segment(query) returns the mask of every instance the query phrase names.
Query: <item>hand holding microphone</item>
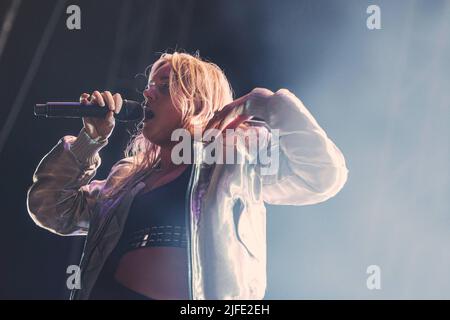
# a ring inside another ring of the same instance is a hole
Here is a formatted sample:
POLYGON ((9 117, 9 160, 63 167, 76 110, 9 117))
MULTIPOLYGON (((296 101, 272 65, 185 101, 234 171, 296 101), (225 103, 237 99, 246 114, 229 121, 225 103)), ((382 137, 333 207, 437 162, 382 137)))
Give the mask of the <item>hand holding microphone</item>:
POLYGON ((108 138, 111 134, 115 126, 115 120, 124 122, 135 121, 141 121, 145 118, 153 118, 153 113, 149 110, 144 110, 144 106, 138 102, 131 100, 122 99, 121 95, 117 93, 113 95, 108 91, 100 92, 96 90, 90 95, 84 92, 80 97, 79 102, 48 102, 45 104, 36 104, 34 110, 34 114, 39 117, 56 118, 82 118, 85 130, 94 139, 101 139, 108 138))
POLYGON ((114 113, 118 114, 122 107, 123 101, 121 95, 117 93, 113 95, 108 91, 100 92, 96 90, 90 95, 84 92, 80 97, 80 103, 84 105, 95 104, 101 107, 107 107, 109 110, 104 118, 88 117, 83 117, 83 122, 86 133, 93 139, 103 140, 108 138, 112 133, 115 126, 115 122, 114 113))

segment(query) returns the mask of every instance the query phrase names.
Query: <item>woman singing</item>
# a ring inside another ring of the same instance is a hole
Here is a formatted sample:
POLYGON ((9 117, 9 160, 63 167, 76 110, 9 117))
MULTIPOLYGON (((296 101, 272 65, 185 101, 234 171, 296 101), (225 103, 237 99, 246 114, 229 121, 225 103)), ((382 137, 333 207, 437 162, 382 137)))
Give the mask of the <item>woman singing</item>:
POLYGON ((125 157, 116 163, 105 180, 92 180, 101 162, 99 150, 106 146, 115 126, 114 113, 119 113, 122 105, 122 96, 107 91, 81 95, 80 100, 83 104, 95 104, 110 109, 105 118, 83 118, 83 127, 77 136, 64 136, 40 162, 34 174, 27 196, 28 212, 38 225, 59 235, 87 235, 80 266, 81 287, 71 292, 72 299, 263 299, 266 287, 266 212, 264 204, 301 205, 318 203, 333 197, 345 184, 348 171, 342 154, 298 98, 285 88, 274 92, 259 87, 234 102, 231 87, 218 65, 204 61, 197 55, 175 52, 164 54, 152 65, 144 95, 146 115, 125 151, 125 157), (188 147, 178 153, 179 141, 173 139, 173 133, 182 128, 191 138, 188 147), (258 143, 255 151, 245 137, 249 131, 256 133, 258 143), (235 161, 223 161, 220 150, 233 153, 235 161), (258 153, 270 151, 269 161, 259 161, 258 153), (204 139, 208 132, 216 132, 215 139, 204 139), (212 143, 219 147, 210 153, 212 143), (175 161, 176 155, 185 161, 175 161))

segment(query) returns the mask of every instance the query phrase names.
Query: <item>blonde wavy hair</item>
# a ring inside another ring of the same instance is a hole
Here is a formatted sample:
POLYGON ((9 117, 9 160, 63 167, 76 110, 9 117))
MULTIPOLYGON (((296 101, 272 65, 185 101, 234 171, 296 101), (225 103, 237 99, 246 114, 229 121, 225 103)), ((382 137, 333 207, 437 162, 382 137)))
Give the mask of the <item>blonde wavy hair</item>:
MULTIPOLYGON (((169 91, 173 105, 182 113, 182 126, 192 134, 194 127, 200 128, 203 133, 209 121, 214 115, 218 111, 228 104, 233 101, 233 90, 223 71, 215 64, 200 58, 198 52, 193 55, 182 52, 162 53, 158 60, 148 67, 152 70, 149 76, 163 63, 168 62, 171 67, 169 78, 169 91)), ((133 161, 131 170, 124 177, 118 177, 117 187, 105 196, 109 198, 114 196, 122 190, 126 189, 136 175, 154 166, 159 159, 160 147, 150 142, 143 134, 143 121, 137 125, 137 131, 131 138, 124 152, 126 158, 131 157, 133 161)))

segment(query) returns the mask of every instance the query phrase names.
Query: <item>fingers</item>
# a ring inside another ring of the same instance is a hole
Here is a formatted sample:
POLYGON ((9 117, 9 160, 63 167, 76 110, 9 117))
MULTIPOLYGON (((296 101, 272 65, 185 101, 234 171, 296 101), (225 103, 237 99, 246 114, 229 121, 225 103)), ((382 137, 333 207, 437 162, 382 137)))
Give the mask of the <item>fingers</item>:
POLYGON ((272 96, 274 94, 271 90, 263 88, 254 88, 251 92, 235 100, 229 104, 222 108, 220 112, 227 112, 235 107, 240 105, 243 104, 250 99, 255 98, 264 98, 272 96))
POLYGON ((252 118, 254 116, 246 115, 240 115, 238 116, 225 126, 222 131, 226 131, 228 129, 235 129, 244 122, 252 118))
POLYGON ((223 118, 236 107, 243 104, 250 98, 251 98, 252 92, 249 93, 235 100, 229 104, 225 106, 219 111, 214 115, 214 118, 223 118))
POLYGON ((110 91, 104 91, 102 94, 103 98, 106 103, 107 107, 108 105, 109 110, 114 111, 115 109, 115 102, 112 95, 110 91))
MULTIPOLYGON (((257 104, 263 104, 267 103, 267 99, 276 96, 274 92, 268 89, 264 88, 254 88, 251 92, 237 99, 225 106, 219 111, 217 111, 211 119, 211 123, 215 123, 221 119, 225 119, 230 112, 235 108, 248 102, 253 102, 257 104)), ((231 127, 235 127, 239 126, 242 122, 246 121, 252 118, 254 116, 244 114, 240 115, 229 124, 228 123, 227 128, 231 127)), ((285 89, 280 89, 282 90, 277 91, 277 94, 285 94, 289 91, 285 89)))
POLYGON ((274 93, 274 92, 268 89, 264 88, 254 88, 251 92, 251 93, 253 96, 262 97, 269 97, 273 95, 274 93))
POLYGON ((86 93, 83 93, 80 97, 79 99, 80 103, 84 104, 88 104, 89 103, 89 99, 90 95, 86 93))
POLYGON ((275 94, 275 96, 281 96, 292 95, 292 93, 287 89, 281 88, 283 89, 279 89, 275 94))
POLYGON ((119 113, 121 109, 123 104, 123 100, 120 94, 118 93, 117 93, 113 95, 113 97, 115 104, 115 111, 117 115, 119 113))
POLYGON ((96 90, 92 93, 91 102, 103 107, 105 106, 105 102, 103 98, 102 94, 100 94, 100 92, 96 90))
POLYGON ((112 110, 108 111, 107 116, 106 114, 106 119, 111 122, 114 121, 114 111, 110 111, 112 110))
POLYGON ((123 102, 122 96, 118 93, 112 95, 111 91, 105 91, 101 93, 96 89, 91 95, 84 93, 81 94, 79 99, 81 104, 87 104, 92 103, 103 107, 107 106, 110 111, 106 114, 106 119, 112 120, 114 117, 114 113, 118 114, 122 108, 123 102))
POLYGON ((248 100, 251 95, 251 93, 249 93, 235 100, 223 108, 222 110, 226 110, 231 109, 239 105, 244 103, 244 102, 248 100))

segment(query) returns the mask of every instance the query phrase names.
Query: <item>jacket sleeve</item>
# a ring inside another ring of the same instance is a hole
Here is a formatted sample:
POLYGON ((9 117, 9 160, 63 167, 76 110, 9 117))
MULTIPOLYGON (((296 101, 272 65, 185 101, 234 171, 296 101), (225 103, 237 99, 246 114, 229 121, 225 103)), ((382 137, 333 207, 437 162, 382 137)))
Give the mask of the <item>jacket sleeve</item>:
POLYGON ((33 182, 27 193, 27 210, 31 217, 37 225, 59 235, 86 235, 88 230, 92 211, 96 203, 96 199, 106 180, 92 180, 102 160, 97 152, 107 144, 107 140, 98 142, 90 138, 83 128, 77 137, 71 136, 65 136, 43 157, 33 175, 33 182))
POLYGON ((245 107, 245 112, 256 116, 264 120, 270 128, 270 143, 268 147, 271 152, 270 157, 271 161, 270 165, 271 169, 264 172, 264 168, 258 166, 258 174, 262 176, 263 185, 262 189, 263 199, 266 203, 282 205, 306 205, 322 202, 336 195, 344 185, 347 179, 348 171, 343 154, 319 125, 300 100, 293 94, 285 89, 281 89, 272 96, 267 106, 263 107, 249 103, 245 107))

